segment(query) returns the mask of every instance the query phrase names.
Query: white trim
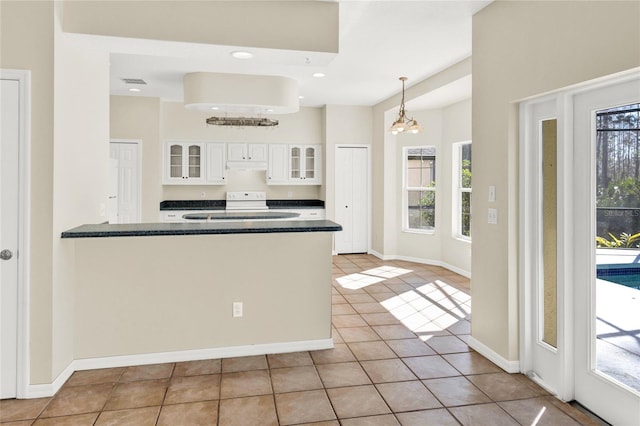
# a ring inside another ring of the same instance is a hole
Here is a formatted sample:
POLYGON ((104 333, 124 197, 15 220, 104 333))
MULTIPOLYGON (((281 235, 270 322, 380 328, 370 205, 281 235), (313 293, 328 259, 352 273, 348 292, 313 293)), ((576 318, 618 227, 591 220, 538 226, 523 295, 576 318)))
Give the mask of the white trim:
POLYGON ((20 133, 19 144, 19 180, 18 187, 19 195, 18 218, 20 222, 18 230, 18 281, 17 310, 18 314, 17 323, 17 373, 16 394, 18 398, 23 398, 27 392, 27 387, 30 380, 30 367, 29 358, 30 348, 29 344, 30 338, 30 314, 29 310, 30 280, 29 270, 30 252, 30 163, 31 141, 31 70, 0 69, 0 79, 19 80, 21 107, 19 129, 20 133))
POLYGON ((467 271, 455 266, 439 260, 435 260, 412 257, 408 256, 396 255, 384 255, 372 249, 368 253, 380 259, 385 261, 400 260, 429 265, 442 267, 458 274, 467 278, 471 279, 471 272, 467 271))
POLYGON ((518 360, 512 361, 506 359, 496 352, 476 339, 472 335, 468 339, 467 344, 473 349, 485 357, 504 370, 508 373, 520 373, 520 363, 518 360))
POLYGON ((93 358, 75 360, 59 374, 52 384, 46 384, 30 385, 23 398, 36 398, 52 396, 58 391, 75 371, 89 370, 94 369, 121 367, 201 360, 271 354, 322 350, 335 348, 333 338, 323 339, 238 346, 155 353, 93 358))

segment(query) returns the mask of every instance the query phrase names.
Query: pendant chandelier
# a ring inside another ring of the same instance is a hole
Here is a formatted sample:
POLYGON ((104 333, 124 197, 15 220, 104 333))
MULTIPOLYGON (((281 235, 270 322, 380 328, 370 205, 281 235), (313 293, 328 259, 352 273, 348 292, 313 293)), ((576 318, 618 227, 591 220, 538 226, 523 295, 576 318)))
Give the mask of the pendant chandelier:
POLYGON ((389 130, 393 135, 400 133, 405 133, 416 134, 422 132, 424 129, 417 122, 413 117, 409 118, 406 117, 406 113, 404 101, 405 97, 405 82, 407 79, 407 77, 401 77, 398 79, 402 81, 402 96, 398 118, 393 124, 389 130))

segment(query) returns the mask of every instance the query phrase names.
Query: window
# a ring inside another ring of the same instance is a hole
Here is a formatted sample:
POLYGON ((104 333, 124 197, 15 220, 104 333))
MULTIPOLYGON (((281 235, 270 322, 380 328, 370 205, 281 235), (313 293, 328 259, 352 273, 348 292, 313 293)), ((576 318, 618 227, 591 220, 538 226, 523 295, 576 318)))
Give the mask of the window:
POLYGON ((471 142, 464 142, 458 143, 453 146, 454 151, 453 155, 454 161, 454 183, 455 193, 453 197, 454 202, 454 206, 453 210, 454 214, 454 237, 465 239, 470 239, 471 209, 472 181, 472 146, 471 142))
POLYGON ((426 147, 405 147, 404 152, 404 201, 405 231, 430 232, 435 231, 435 197, 436 149, 432 146, 426 147))

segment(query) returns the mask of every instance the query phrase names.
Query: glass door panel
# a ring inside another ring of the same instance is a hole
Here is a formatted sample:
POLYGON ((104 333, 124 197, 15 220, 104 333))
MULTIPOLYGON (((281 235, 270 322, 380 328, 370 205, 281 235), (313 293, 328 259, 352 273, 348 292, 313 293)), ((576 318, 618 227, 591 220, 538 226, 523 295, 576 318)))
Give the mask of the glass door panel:
POLYGON ((635 389, 640 391, 640 278, 640 183, 640 103, 596 111, 595 116, 596 142, 595 146, 596 252, 595 290, 596 298, 596 324, 595 329, 597 370, 635 389))
POLYGON ((575 94, 573 119, 574 147, 574 181, 575 200, 574 231, 575 239, 573 272, 575 284, 573 294, 575 318, 575 399, 612 424, 640 424, 640 290, 633 287, 640 275, 640 248, 637 244, 640 227, 635 218, 640 212, 640 142, 638 138, 638 110, 640 106, 640 75, 633 78, 575 94))

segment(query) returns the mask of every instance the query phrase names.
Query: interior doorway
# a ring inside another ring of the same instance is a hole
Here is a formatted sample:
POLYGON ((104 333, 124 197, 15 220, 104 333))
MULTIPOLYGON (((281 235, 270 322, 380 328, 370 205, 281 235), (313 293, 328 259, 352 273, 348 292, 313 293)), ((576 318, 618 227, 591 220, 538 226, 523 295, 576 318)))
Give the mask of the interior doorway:
POLYGON ((114 139, 110 143, 109 193, 109 223, 139 223, 141 219, 141 148, 142 140, 114 139))

